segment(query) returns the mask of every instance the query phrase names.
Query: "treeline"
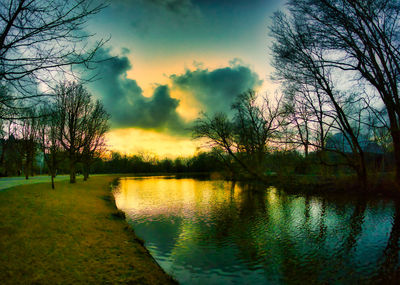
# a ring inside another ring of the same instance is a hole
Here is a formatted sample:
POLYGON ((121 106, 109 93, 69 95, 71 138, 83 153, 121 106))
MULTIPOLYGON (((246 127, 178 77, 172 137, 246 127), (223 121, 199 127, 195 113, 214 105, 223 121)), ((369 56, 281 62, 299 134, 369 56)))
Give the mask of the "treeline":
MULTIPOLYGON (((78 166, 83 173, 85 181, 89 176, 90 167, 97 157, 101 155, 105 149, 104 135, 109 129, 108 121, 110 117, 99 100, 93 100, 91 95, 82 85, 75 82, 65 82, 58 85, 53 94, 49 94, 48 100, 35 106, 21 107, 14 119, 1 120, 0 159, 0 174, 4 176, 24 174, 27 179, 36 172, 46 172, 50 174, 52 181, 52 185, 54 189, 54 178, 59 171, 67 166, 71 184, 75 183, 78 166)), ((9 92, 4 87, 1 92, 9 92)))
POLYGON ((117 152, 112 152, 109 158, 99 158, 92 164, 91 171, 94 173, 207 173, 221 171, 222 165, 216 156, 212 153, 202 152, 188 158, 182 158, 180 157, 173 159, 166 158, 160 159, 154 156, 141 154, 129 155, 122 155, 117 152))

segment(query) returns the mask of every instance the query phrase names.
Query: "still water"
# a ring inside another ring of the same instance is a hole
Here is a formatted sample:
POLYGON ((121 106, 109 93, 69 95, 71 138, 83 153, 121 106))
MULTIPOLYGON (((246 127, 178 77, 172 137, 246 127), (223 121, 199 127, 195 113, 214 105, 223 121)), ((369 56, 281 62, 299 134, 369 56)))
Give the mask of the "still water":
POLYGON ((259 284, 304 283, 344 283, 353 284, 357 281, 365 283, 388 282, 400 281, 399 270, 400 205, 391 200, 378 199, 368 200, 359 197, 325 197, 286 194, 273 187, 255 190, 252 186, 235 184, 231 182, 189 179, 177 179, 173 177, 142 177, 140 178, 122 178, 114 191, 117 206, 126 213, 127 218, 138 236, 145 240, 145 245, 162 268, 182 284, 259 284))

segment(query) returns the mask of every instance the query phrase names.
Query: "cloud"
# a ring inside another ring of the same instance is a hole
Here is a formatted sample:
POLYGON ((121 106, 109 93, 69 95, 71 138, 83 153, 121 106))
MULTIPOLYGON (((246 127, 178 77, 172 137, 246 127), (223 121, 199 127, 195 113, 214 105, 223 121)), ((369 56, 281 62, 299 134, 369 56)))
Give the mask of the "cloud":
POLYGON ((118 14, 119 27, 125 25, 129 25, 128 31, 134 31, 134 37, 147 38, 160 37, 160 34, 167 34, 177 30, 185 30, 187 27, 197 23, 200 18, 202 18, 202 13, 198 4, 194 4, 191 0, 115 0, 110 3, 111 9, 108 9, 106 17, 110 17, 116 20, 114 15, 118 14))
POLYGON ((185 73, 180 75, 171 75, 172 87, 191 93, 202 106, 202 110, 208 113, 213 113, 221 111, 229 112, 232 104, 236 96, 251 89, 259 87, 262 83, 257 74, 253 72, 250 68, 246 66, 239 60, 232 60, 229 67, 220 68, 212 70, 204 69, 199 64, 195 70, 191 70, 187 69, 185 73))
POLYGON ((211 70, 206 69, 199 65, 193 70, 187 70, 182 74, 175 74, 170 76, 170 85, 164 85, 156 84, 151 97, 144 97, 142 89, 136 81, 127 77, 127 72, 132 66, 126 55, 128 50, 124 49, 121 56, 112 57, 109 49, 100 49, 97 54, 97 59, 109 59, 100 62, 97 72, 99 79, 89 84, 89 88, 96 98, 101 99, 106 109, 111 115, 111 123, 113 128, 133 127, 164 132, 177 135, 188 135, 191 123, 184 120, 177 111, 181 101, 171 96, 171 90, 179 89, 189 96, 194 96, 195 100, 200 103, 205 112, 229 111, 232 103, 238 94, 261 85, 261 81, 258 77, 249 67, 245 66, 239 61, 232 61, 228 67, 211 70))
MULTIPOLYGON (((179 100, 171 98, 168 85, 158 85, 154 90, 153 96, 149 98, 143 96, 143 91, 139 86, 135 80, 127 78, 127 71, 132 67, 126 55, 109 59, 102 62, 96 71, 99 79, 91 83, 89 87, 96 97, 100 98, 108 111, 112 117, 111 122, 113 128, 124 127, 137 127, 145 129, 150 129, 167 131, 173 133, 187 133, 186 125, 176 111, 179 104, 179 100)), ((102 48, 97 55, 98 59, 110 58, 110 51, 102 48)))
POLYGON ((195 7, 191 0, 144 0, 145 2, 167 10, 174 13, 182 15, 187 16, 191 13, 190 12, 195 10, 195 7))

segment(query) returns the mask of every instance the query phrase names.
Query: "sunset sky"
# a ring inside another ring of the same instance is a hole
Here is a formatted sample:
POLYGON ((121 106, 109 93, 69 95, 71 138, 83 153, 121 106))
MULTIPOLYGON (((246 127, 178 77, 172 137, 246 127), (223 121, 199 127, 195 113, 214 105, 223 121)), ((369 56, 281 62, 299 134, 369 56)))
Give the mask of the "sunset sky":
POLYGON ((283 7, 283 0, 141 0, 113 0, 107 8, 90 20, 87 27, 89 33, 95 33, 97 37, 112 38, 97 54, 98 59, 115 57, 111 60, 102 62, 97 70, 99 80, 90 84, 89 88, 94 95, 102 100, 112 117, 111 124, 112 128, 108 135, 109 148, 123 153, 152 152, 161 157, 188 156, 194 154, 201 143, 192 140, 189 129, 191 124, 201 111, 211 114, 215 112, 229 110, 236 95, 253 88, 261 92, 274 89, 269 78, 272 71, 269 62, 270 53, 269 48, 268 28, 273 12, 283 7))

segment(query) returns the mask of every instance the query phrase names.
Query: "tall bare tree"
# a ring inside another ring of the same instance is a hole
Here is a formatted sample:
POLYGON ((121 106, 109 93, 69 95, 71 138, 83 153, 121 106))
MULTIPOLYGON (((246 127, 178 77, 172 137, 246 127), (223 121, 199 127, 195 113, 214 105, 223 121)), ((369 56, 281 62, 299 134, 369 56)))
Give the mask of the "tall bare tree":
POLYGON ((57 123, 60 127, 59 140, 65 151, 67 152, 70 166, 70 183, 76 183, 76 167, 85 144, 85 133, 86 127, 89 121, 89 115, 91 107, 91 97, 87 90, 80 84, 74 82, 72 83, 65 82, 65 83, 60 84, 56 90, 56 111, 58 114, 58 121, 57 123))
POLYGON ((303 22, 310 30, 314 37, 314 41, 322 49, 331 55, 323 60, 328 64, 346 73, 349 78, 359 79, 359 83, 364 82, 378 93, 386 109, 390 124, 389 129, 392 137, 396 167, 396 179, 400 184, 400 101, 399 92, 400 72, 400 2, 395 0, 290 0, 289 5, 290 13, 296 17, 301 17, 303 22))
POLYGON ((265 169, 265 157, 271 147, 271 142, 278 137, 279 130, 283 123, 283 119, 281 109, 281 98, 277 98, 273 103, 267 96, 263 97, 257 95, 254 91, 251 90, 239 95, 232 106, 232 109, 235 113, 233 124, 238 153, 244 153, 242 160, 257 173, 264 173, 265 169))
POLYGON ((63 149, 59 139, 60 129, 58 114, 52 107, 47 108, 42 108, 39 120, 38 140, 42 151, 44 156, 44 160, 48 168, 51 177, 51 181, 52 189, 55 189, 54 179, 56 176, 59 165, 64 158, 63 149))
POLYGON ((90 166, 95 158, 100 156, 104 151, 106 146, 105 141, 105 134, 109 129, 109 125, 108 120, 110 119, 110 115, 106 111, 104 107, 100 101, 96 101, 94 105, 92 110, 89 115, 89 119, 86 126, 85 134, 84 145, 81 157, 81 160, 83 164, 83 168, 84 180, 86 181, 89 177, 90 166))
POLYGON ((327 125, 332 128, 341 133, 346 142, 351 148, 350 152, 335 148, 324 148, 324 142, 321 140, 321 148, 332 151, 336 151, 345 158, 347 162, 356 172, 361 183, 366 186, 367 174, 364 152, 359 140, 361 127, 360 123, 362 118, 358 116, 355 118, 350 115, 348 105, 355 107, 353 103, 362 101, 362 98, 354 98, 357 93, 344 92, 335 87, 340 81, 334 72, 334 68, 328 63, 329 56, 325 51, 316 41, 315 35, 309 27, 304 19, 303 15, 294 13, 289 16, 280 13, 276 13, 274 19, 274 24, 271 30, 275 41, 273 47, 275 74, 286 86, 296 86, 302 91, 297 94, 303 95, 306 100, 313 105, 316 114, 322 113, 316 117, 321 126, 320 130, 324 131, 323 124, 327 125))
POLYGON ((33 175, 33 166, 35 158, 37 153, 38 141, 39 122, 38 117, 35 110, 31 108, 31 110, 23 115, 25 119, 21 119, 15 122, 15 135, 18 139, 17 143, 19 147, 18 148, 22 157, 24 158, 24 173, 26 179, 33 175))
MULTIPOLYGON (((59 141, 65 151, 67 152, 70 165, 70 183, 76 183, 76 167, 78 162, 84 162, 86 167, 90 166, 91 161, 97 152, 101 151, 104 146, 104 135, 108 129, 108 122, 109 116, 100 101, 93 102, 91 95, 81 84, 74 82, 70 83, 66 82, 58 86, 56 94, 56 105, 55 110, 57 114, 57 123, 59 127, 59 141)), ((85 170, 87 179, 88 172, 85 170)))
MULTIPOLYGON (((72 67, 76 65, 87 64, 92 60, 95 53, 106 41, 100 40, 93 44, 88 44, 92 36, 83 30, 88 19, 93 15, 102 10, 106 5, 101 2, 92 0, 73 0, 69 1, 59 0, 2 0, 0 4, 0 84, 10 86, 15 92, 14 96, 5 100, 0 95, 0 104, 10 108, 12 101, 20 102, 24 100, 25 106, 27 100, 40 96, 35 85, 39 83, 49 84, 57 75, 74 74, 72 67)), ((4 116, 0 112, 0 117, 4 116)))

